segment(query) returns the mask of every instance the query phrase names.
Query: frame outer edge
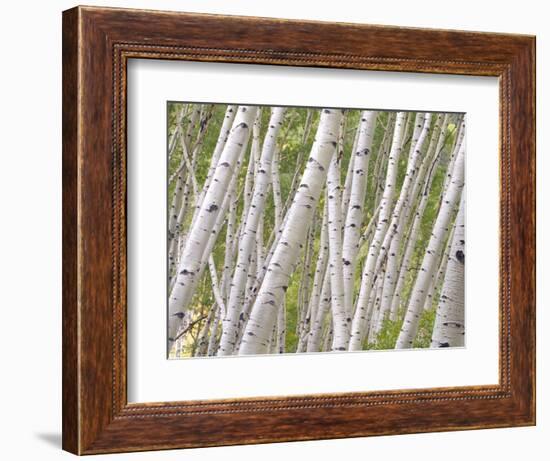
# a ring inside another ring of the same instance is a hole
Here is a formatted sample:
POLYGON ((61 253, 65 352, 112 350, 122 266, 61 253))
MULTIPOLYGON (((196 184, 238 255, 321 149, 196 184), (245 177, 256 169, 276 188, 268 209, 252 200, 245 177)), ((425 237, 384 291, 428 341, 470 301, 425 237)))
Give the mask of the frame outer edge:
POLYGON ((62 267, 62 430, 62 449, 75 454, 80 454, 80 419, 79 374, 80 366, 78 342, 78 284, 78 204, 79 174, 78 163, 79 151, 78 147, 79 131, 79 32, 80 12, 78 7, 62 12, 62 267))

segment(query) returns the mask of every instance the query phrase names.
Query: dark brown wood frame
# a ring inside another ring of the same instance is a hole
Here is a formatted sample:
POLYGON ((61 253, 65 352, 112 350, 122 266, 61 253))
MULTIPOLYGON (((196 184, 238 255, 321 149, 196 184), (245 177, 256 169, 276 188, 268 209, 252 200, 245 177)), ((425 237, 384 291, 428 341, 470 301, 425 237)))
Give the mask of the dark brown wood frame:
POLYGON ((86 7, 79 7, 63 12, 63 449, 83 454, 301 440, 528 425, 535 424, 535 38, 527 36, 345 24, 86 7), (126 227, 125 214, 126 66, 130 58, 206 61, 492 76, 500 77, 501 248, 500 267, 500 380, 499 385, 322 395, 140 404, 128 404, 126 397, 126 227))

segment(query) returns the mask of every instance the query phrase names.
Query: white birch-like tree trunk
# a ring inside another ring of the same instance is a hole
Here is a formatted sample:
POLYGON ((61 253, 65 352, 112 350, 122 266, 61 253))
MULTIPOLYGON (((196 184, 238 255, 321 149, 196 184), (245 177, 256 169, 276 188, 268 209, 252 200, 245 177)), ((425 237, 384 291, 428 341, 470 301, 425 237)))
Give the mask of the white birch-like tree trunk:
POLYGON ((377 227, 364 264, 360 290, 352 323, 349 347, 350 351, 361 350, 364 337, 368 312, 368 303, 373 281, 375 275, 374 270, 380 249, 387 227, 390 216, 394 193, 399 159, 401 152, 401 144, 406 114, 400 111, 397 116, 391 148, 388 160, 388 165, 386 175, 386 182, 381 200, 377 227))
MULTIPOLYGON (((456 139, 463 139, 465 134, 465 127, 464 116, 462 115, 457 117, 457 121, 456 121, 458 129, 456 139)), ((450 172, 454 166, 454 162, 456 161, 456 157, 458 152, 457 150, 453 150, 450 157, 449 162, 450 167, 448 168, 450 172)), ((452 177, 448 174, 445 179, 442 191, 443 196, 448 187, 452 177)))
MULTIPOLYGON (((377 266, 381 265, 381 259, 387 257, 387 265, 384 278, 378 318, 373 331, 378 334, 386 315, 390 308, 397 277, 397 269, 398 253, 400 248, 401 238, 406 221, 408 217, 408 210, 411 199, 411 190, 418 168, 422 150, 424 143, 427 138, 431 123, 431 114, 418 114, 416 124, 423 126, 419 132, 415 130, 411 144, 410 152, 404 181, 402 185, 398 200, 394 208, 392 218, 382 245, 377 266)), ((374 272, 378 272, 377 267, 374 272)))
POLYGON ((334 155, 329 168, 327 180, 328 215, 329 259, 329 269, 331 288, 331 305, 333 321, 333 337, 332 350, 336 350, 341 351, 346 350, 349 343, 349 332, 351 320, 346 309, 344 297, 344 285, 342 251, 342 218, 341 203, 340 170, 338 155, 334 155))
MULTIPOLYGON (((169 238, 173 237, 178 221, 179 211, 185 196, 189 194, 189 179, 188 175, 183 174, 183 169, 185 165, 184 156, 182 156, 175 186, 170 208, 168 223, 169 238)), ((189 153, 190 149, 190 141, 195 125, 200 114, 200 106, 196 106, 193 110, 189 118, 189 122, 185 134, 181 129, 177 131, 178 136, 182 149, 184 153, 189 153)))
POLYGON ((398 224, 402 215, 402 211, 408 207, 410 200, 410 189, 415 178, 421 153, 422 146, 427 137, 431 121, 431 114, 425 114, 419 113, 416 118, 413 135, 411 142, 410 149, 405 176, 398 199, 396 203, 382 243, 375 268, 375 274, 380 270, 381 262, 385 259, 390 248, 391 241, 398 231, 398 224))
POLYGON ((437 297, 437 290, 441 287, 444 277, 448 260, 450 254, 454 231, 454 225, 447 240, 441 255, 440 255, 438 267, 433 278, 432 278, 424 306, 424 310, 432 309, 434 296, 437 297))
POLYGON ((188 104, 183 104, 177 116, 174 131, 171 133, 168 144, 168 157, 170 161, 176 149, 180 131, 183 129, 183 122, 187 114, 188 110, 188 104))
POLYGON ((373 173, 374 189, 374 204, 380 204, 381 195, 383 191, 386 171, 385 169, 393 140, 393 134, 395 130, 395 127, 397 116, 393 113, 388 116, 387 123, 383 139, 378 151, 373 173))
POLYGON ((205 195, 210 185, 212 177, 216 169, 220 155, 227 141, 236 113, 237 106, 232 105, 228 105, 226 110, 221 128, 217 140, 211 159, 209 168, 198 200, 197 201, 195 209, 195 214, 194 218, 196 218, 196 214, 200 208, 205 195))
POLYGON ((351 182, 349 201, 345 215, 342 258, 343 262, 344 296, 345 308, 348 315, 352 316, 354 281, 357 264, 357 257, 361 232, 361 228, 364 216, 365 197, 367 186, 368 171, 372 142, 378 113, 374 111, 363 111, 358 129, 357 142, 350 161, 353 165, 351 172, 347 171, 351 182))
POLYGON ((439 348, 444 347, 464 347, 464 293, 465 251, 465 221, 464 217, 465 213, 464 192, 462 198, 455 225, 454 234, 452 239, 451 250, 448 259, 443 285, 440 296, 432 337, 431 347, 439 348))
POLYGON ((255 246, 258 227, 266 202, 268 188, 271 180, 271 170, 273 155, 276 147, 277 137, 286 109, 275 107, 272 111, 259 162, 254 189, 247 217, 245 221, 237 255, 237 261, 225 317, 222 323, 222 336, 218 355, 222 356, 232 354, 237 338, 237 329, 239 317, 244 300, 246 286, 252 252, 255 246))
POLYGON ((454 165, 451 181, 444 196, 423 260, 414 285, 408 307, 396 345, 396 349, 410 348, 416 336, 420 316, 423 310, 430 283, 436 269, 436 262, 442 248, 454 210, 457 205, 464 183, 464 159, 465 143, 461 143, 454 165))
POLYGON ((337 146, 338 131, 343 115, 342 110, 323 109, 321 115, 315 141, 303 175, 288 213, 280 239, 270 260, 266 275, 260 288, 244 333, 238 353, 242 355, 265 353, 268 349, 279 307, 283 301, 288 287, 290 277, 307 235, 309 225, 318 202, 330 162, 337 146))
POLYGON ((345 222, 347 217, 347 213, 351 194, 351 189, 353 177, 354 161, 354 157, 353 153, 357 151, 357 144, 359 139, 359 135, 361 131, 360 127, 361 125, 361 120, 359 120, 358 125, 355 131, 354 141, 353 142, 351 152, 352 153, 350 157, 344 183, 344 188, 342 192, 342 205, 343 221, 345 222))
POLYGON ((330 275, 329 271, 325 271, 319 303, 314 316, 312 316, 312 325, 308 335, 307 348, 307 352, 318 352, 320 351, 324 320, 330 307, 331 290, 330 283, 330 275))
POLYGON ((279 172, 279 158, 280 152, 277 146, 273 155, 272 170, 272 185, 274 208, 274 227, 279 229, 282 219, 282 214, 283 208, 281 192, 281 188, 279 172))
POLYGON ((414 212, 406 246, 401 263, 397 284, 395 288, 391 308, 390 319, 395 321, 402 302, 407 301, 402 298, 402 292, 408 273, 412 272, 411 262, 414 249, 416 245, 421 222, 428 202, 429 194, 437 168, 441 159, 441 154, 447 135, 447 129, 449 120, 449 116, 446 114, 443 119, 439 132, 437 142, 431 153, 429 151, 425 161, 425 172, 421 173, 420 179, 415 186, 412 198, 414 199, 420 193, 419 202, 414 212))
POLYGON ((187 238, 180 260, 175 282, 169 297, 169 312, 168 331, 169 344, 176 334, 179 326, 187 315, 187 307, 196 289, 198 273, 204 260, 204 251, 216 222, 228 186, 235 173, 234 169, 248 138, 257 108, 252 106, 240 106, 236 115, 231 132, 221 155, 212 179, 212 183, 205 195, 200 210, 187 238))
POLYGON ((315 321, 319 305, 320 305, 324 280, 327 266, 329 249, 328 244, 328 216, 327 203, 325 203, 321 230, 318 256, 314 276, 313 286, 309 303, 311 307, 310 312, 310 321, 311 325, 315 321))
POLYGON ((299 321, 297 325, 298 344, 296 352, 304 352, 307 344, 306 339, 310 321, 310 309, 309 300, 311 285, 311 274, 312 258, 314 250, 314 242, 316 223, 316 215, 314 215, 313 223, 310 227, 305 248, 301 274, 300 279, 300 286, 298 294, 298 301, 299 321))

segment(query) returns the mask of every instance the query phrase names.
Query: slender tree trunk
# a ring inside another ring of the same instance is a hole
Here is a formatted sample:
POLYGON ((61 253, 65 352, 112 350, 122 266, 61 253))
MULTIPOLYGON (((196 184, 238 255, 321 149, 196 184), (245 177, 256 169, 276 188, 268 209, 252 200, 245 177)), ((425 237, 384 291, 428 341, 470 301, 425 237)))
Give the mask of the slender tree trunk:
POLYGON ((394 208, 392 218, 382 245, 378 258, 377 267, 374 272, 378 273, 382 258, 387 257, 387 264, 380 303, 380 311, 376 325, 374 327, 374 332, 378 333, 381 328, 384 319, 390 308, 397 277, 397 264, 398 254, 400 247, 401 238, 408 214, 408 209, 410 202, 410 191, 417 172, 423 146, 428 134, 431 123, 431 113, 417 115, 416 124, 422 126, 420 131, 415 130, 411 144, 409 157, 404 181, 402 185, 398 200, 394 208))
POLYGON ((218 137, 211 159, 210 164, 205 181, 203 185, 201 193, 196 205, 196 210, 199 210, 205 195, 210 185, 213 175, 215 171, 222 151, 228 139, 229 135, 236 113, 237 106, 232 105, 228 105, 226 109, 222 125, 218 137))
POLYGON ((351 320, 346 310, 344 295, 344 286, 342 252, 342 223, 341 200, 340 175, 339 159, 335 154, 330 164, 327 180, 329 254, 329 268, 331 287, 331 303, 334 331, 332 350, 346 350, 349 343, 349 332, 351 320))
POLYGON ((354 315, 351 330, 351 338, 349 346, 350 350, 360 350, 362 346, 362 342, 365 334, 369 296, 375 274, 374 269, 378 256, 384 235, 385 235, 391 210, 396 180, 398 164, 401 151, 401 141, 404 127, 405 113, 400 112, 397 116, 391 150, 389 155, 384 192, 382 196, 377 227, 367 255, 366 261, 364 265, 357 305, 354 315))
POLYGON ((227 199, 230 203, 229 208, 226 227, 225 245, 224 252, 224 265, 221 286, 224 298, 227 302, 231 286, 231 274, 233 273, 234 263, 233 265, 234 257, 233 248, 236 237, 236 219, 237 211, 236 188, 236 182, 234 179, 229 189, 227 199))
POLYGON ((280 129, 285 110, 284 108, 274 108, 270 120, 260 158, 257 177, 248 213, 244 225, 241 239, 240 239, 236 265, 228 303, 226 315, 222 323, 222 337, 218 355, 232 355, 237 338, 237 329, 239 317, 244 299, 252 252, 256 243, 256 236, 259 222, 265 206, 267 192, 271 179, 271 168, 273 155, 276 145, 277 135, 280 129))
POLYGON ((406 299, 402 299, 402 292, 407 276, 413 269, 411 266, 412 255, 416 245, 421 222, 428 202, 429 195, 435 174, 437 168, 441 159, 441 154, 447 135, 448 115, 445 115, 438 137, 437 143, 432 153, 426 156, 425 171, 421 176, 421 181, 417 181, 417 192, 413 191, 413 198, 419 193, 419 203, 415 211, 408 236, 407 243, 401 263, 397 284, 395 288, 390 315, 391 320, 396 320, 401 304, 406 302, 406 299))
POLYGON ((431 281, 424 307, 424 310, 432 309, 434 297, 437 298, 437 293, 442 284, 446 270, 447 263, 450 255, 454 231, 454 225, 447 240, 439 259, 438 269, 436 271, 434 276, 431 281))
MULTIPOLYGON (((457 141, 458 139, 462 140, 464 138, 465 132, 464 116, 457 116, 457 129, 458 131, 456 137, 457 141)), ((452 171, 458 152, 457 150, 453 150, 450 157, 449 161, 450 167, 448 171, 452 171)), ((452 178, 449 174, 445 178, 443 189, 443 196, 446 191, 452 178)))
POLYGON ((208 347, 209 341, 208 337, 212 322, 214 321, 216 313, 219 310, 217 305, 213 305, 209 312, 205 323, 200 331, 196 350, 194 356, 206 356, 208 352, 208 347))
MULTIPOLYGON (((187 114, 188 110, 188 104, 183 104, 178 114, 176 121, 175 128, 173 132, 170 137, 168 144, 168 158, 170 162, 176 149, 177 144, 179 139, 179 134, 183 127, 183 122, 187 114)), ((171 183, 173 179, 168 182, 171 183)))
POLYGON ((272 186, 274 206, 274 227, 279 228, 281 224, 283 207, 282 201, 281 190, 280 178, 279 173, 279 161, 280 151, 277 146, 273 155, 272 170, 272 186))
POLYGON ((240 355, 265 353, 267 349, 279 307, 283 301, 289 282, 290 276, 306 237, 309 225, 318 202, 322 187, 325 181, 328 167, 337 145, 338 129, 343 116, 342 110, 323 109, 315 141, 306 168, 290 209, 279 242, 269 263, 268 272, 260 288, 244 333, 239 351, 240 355))
POLYGON ((344 187, 342 193, 342 205, 343 221, 345 222, 347 218, 347 213, 349 205, 349 202, 351 195, 352 182, 353 178, 354 162, 355 156, 352 154, 357 151, 357 145, 361 131, 360 127, 361 125, 361 120, 360 120, 355 130, 355 134, 351 152, 349 161, 345 178, 344 187))
POLYGON ((380 204, 381 200, 381 195, 384 190, 384 184, 386 173, 387 160, 390 152, 393 141, 393 135, 395 128, 397 118, 395 114, 390 114, 388 117, 387 127, 381 144, 378 150, 376 161, 372 178, 373 183, 374 200, 374 204, 380 204))
POLYGON ((198 118, 200 114, 200 106, 196 106, 193 110, 190 116, 189 123, 185 132, 178 130, 178 134, 183 153, 179 168, 180 173, 178 175, 170 208, 168 224, 168 234, 170 239, 174 235, 179 215, 178 211, 187 203, 190 192, 190 181, 189 174, 185 175, 181 173, 185 165, 185 153, 189 158, 190 146, 190 141, 198 118))
POLYGON ((465 213, 464 192, 463 194, 457 218, 444 280, 436 315, 431 347, 464 347, 464 281, 465 259, 465 239, 464 235, 465 221, 464 217, 465 213))
POLYGON ((312 291, 309 304, 311 306, 310 315, 311 322, 313 323, 316 317, 317 311, 320 304, 324 280, 327 266, 329 249, 328 244, 328 219, 327 200, 325 204, 322 223, 318 256, 315 271, 312 291))
POLYGON ((206 193, 199 213, 195 222, 190 231, 181 257, 175 282, 169 298, 169 331, 168 338, 174 338, 179 327, 188 316, 187 307, 195 291, 198 281, 196 277, 204 259, 203 253, 217 219, 222 202, 231 179, 235 173, 234 169, 248 137, 250 132, 250 127, 256 113, 256 108, 249 106, 240 106, 229 138, 221 155, 213 177, 213 183, 206 193))
POLYGON ((284 301, 279 308, 277 320, 277 350, 279 354, 285 353, 286 345, 286 307, 284 301))
POLYGON ((446 192, 439 212, 434 225, 431 238, 424 256, 421 268, 416 279, 409 304, 396 346, 396 349, 411 348, 418 329, 418 324, 426 299, 429 284, 434 275, 436 258, 441 250, 453 212, 456 206, 464 184, 464 157, 465 143, 462 143, 455 162, 452 174, 452 179, 446 192))
POLYGON ((325 318, 330 309, 331 290, 330 287, 330 272, 327 270, 324 275, 319 303, 314 316, 312 316, 312 325, 308 335, 307 346, 307 352, 320 352, 321 344, 324 322, 325 318))
POLYGON ((376 284, 371 293, 372 297, 371 318, 368 323, 368 343, 376 343, 379 328, 379 324, 382 325, 384 318, 381 319, 382 314, 381 309, 381 301, 384 283, 385 274, 383 268, 377 279, 376 284))
POLYGON ((218 347, 218 333, 221 316, 222 315, 219 306, 215 313, 215 318, 212 326, 208 343, 207 356, 214 356, 218 347))
POLYGON ((314 243, 316 223, 316 216, 314 215, 313 223, 310 228, 305 251, 302 273, 300 278, 299 301, 299 308, 300 316, 297 333, 299 339, 298 341, 297 352, 303 352, 306 350, 307 342, 307 334, 309 330, 310 322, 311 307, 309 303, 309 299, 311 292, 311 269, 314 247, 313 249, 314 243))
POLYGON ((361 227, 364 216, 365 198, 367 187, 368 170, 373 136, 376 124, 377 112, 371 111, 364 111, 361 115, 361 119, 358 129, 357 145, 349 162, 353 162, 350 197, 345 220, 343 243, 343 264, 344 296, 345 308, 348 315, 352 315, 354 281, 357 264, 357 256, 361 232, 361 227))

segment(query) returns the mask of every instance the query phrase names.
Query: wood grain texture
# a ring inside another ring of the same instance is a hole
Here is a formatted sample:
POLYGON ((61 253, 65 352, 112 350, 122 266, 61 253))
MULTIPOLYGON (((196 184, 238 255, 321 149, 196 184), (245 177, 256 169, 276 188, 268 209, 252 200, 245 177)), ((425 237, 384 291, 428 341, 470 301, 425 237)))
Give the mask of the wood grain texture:
POLYGON ((535 422, 535 38, 528 36, 374 26, 85 7, 79 7, 63 13, 63 449, 82 454, 236 444, 529 425, 535 422), (498 385, 400 391, 206 401, 127 404, 126 392, 126 62, 133 58, 185 60, 497 76, 500 80, 501 249, 500 300, 500 381, 498 385))
POLYGON ((78 407, 79 391, 78 372, 79 368, 78 355, 78 293, 78 253, 77 244, 78 196, 77 183, 78 173, 77 169, 78 155, 78 108, 78 10, 71 10, 63 16, 62 73, 62 103, 63 107, 62 124, 62 227, 62 328, 63 332, 62 343, 62 390, 63 412, 62 431, 63 445, 65 449, 74 453, 79 451, 78 435, 80 426, 78 407))

